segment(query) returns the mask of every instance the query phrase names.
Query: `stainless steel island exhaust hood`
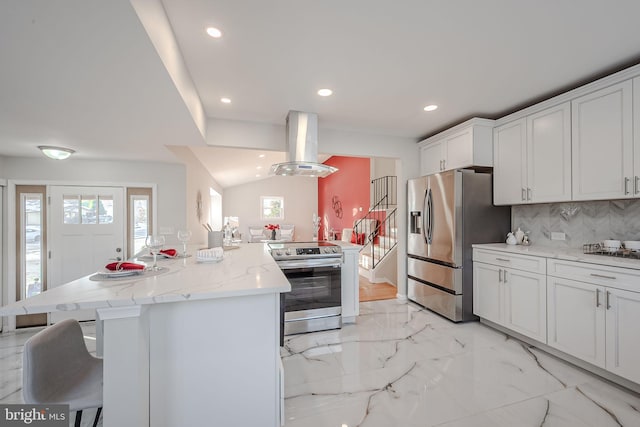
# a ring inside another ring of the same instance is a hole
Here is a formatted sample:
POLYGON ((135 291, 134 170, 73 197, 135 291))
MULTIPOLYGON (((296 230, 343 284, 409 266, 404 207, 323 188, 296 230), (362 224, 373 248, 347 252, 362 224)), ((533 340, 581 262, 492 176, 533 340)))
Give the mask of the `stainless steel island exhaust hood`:
POLYGON ((286 138, 287 162, 272 165, 270 171, 271 175, 294 176, 325 177, 337 171, 337 168, 327 165, 318 162, 318 114, 296 111, 289 111, 286 121, 286 138))

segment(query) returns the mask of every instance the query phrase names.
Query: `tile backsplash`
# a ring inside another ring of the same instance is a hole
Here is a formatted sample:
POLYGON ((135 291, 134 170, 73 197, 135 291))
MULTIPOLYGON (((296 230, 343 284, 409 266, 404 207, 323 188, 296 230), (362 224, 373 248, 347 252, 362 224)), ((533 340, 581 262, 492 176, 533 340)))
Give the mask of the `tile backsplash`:
POLYGON ((632 200, 618 200, 560 203, 528 205, 518 205, 512 207, 512 226, 515 231, 519 226, 524 232, 528 231, 531 243, 541 245, 562 248, 582 248, 582 244, 599 242, 605 239, 628 240, 640 240, 640 199, 632 200), (564 232, 566 241, 550 240, 551 232, 564 232))

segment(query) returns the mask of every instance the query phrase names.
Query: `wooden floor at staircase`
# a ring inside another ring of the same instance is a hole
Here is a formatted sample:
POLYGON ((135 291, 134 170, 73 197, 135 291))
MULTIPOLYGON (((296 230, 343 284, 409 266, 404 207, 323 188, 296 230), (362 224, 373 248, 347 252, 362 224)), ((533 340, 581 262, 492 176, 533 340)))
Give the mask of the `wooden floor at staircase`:
POLYGON ((395 299, 398 291, 394 285, 387 283, 370 283, 367 279, 362 276, 359 276, 359 298, 360 302, 383 300, 390 299, 395 299))

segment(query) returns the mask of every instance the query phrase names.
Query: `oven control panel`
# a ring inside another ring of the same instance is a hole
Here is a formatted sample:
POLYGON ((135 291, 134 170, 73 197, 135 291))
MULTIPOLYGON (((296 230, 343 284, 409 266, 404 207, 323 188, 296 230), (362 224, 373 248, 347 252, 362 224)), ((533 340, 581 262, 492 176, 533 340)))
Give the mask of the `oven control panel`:
POLYGON ((281 259, 294 259, 317 258, 321 258, 328 257, 326 258, 341 257, 342 251, 340 247, 336 245, 325 246, 286 247, 274 248, 271 249, 271 253, 276 260, 281 259))

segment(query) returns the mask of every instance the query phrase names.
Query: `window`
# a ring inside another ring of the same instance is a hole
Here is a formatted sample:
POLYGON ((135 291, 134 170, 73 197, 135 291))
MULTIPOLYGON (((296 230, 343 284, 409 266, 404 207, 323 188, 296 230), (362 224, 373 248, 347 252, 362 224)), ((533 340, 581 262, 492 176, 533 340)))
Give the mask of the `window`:
MULTIPOLYGON (((16 190, 16 224, 18 232, 16 239, 16 300, 23 300, 39 294, 47 289, 46 276, 46 221, 45 186, 25 186, 17 185, 16 190)), ((40 326, 47 324, 47 314, 16 315, 16 327, 40 326)))
POLYGON ((127 224, 128 232, 128 256, 131 257, 141 252, 144 248, 147 235, 153 234, 151 209, 152 197, 152 192, 151 188, 127 188, 128 202, 127 224))
POLYGON ((223 228, 222 203, 222 195, 217 192, 212 188, 210 188, 210 224, 213 230, 222 230, 223 228))
POLYGON ((94 196, 80 195, 63 195, 64 224, 68 225, 79 224, 113 224, 113 195, 103 195, 94 196))
POLYGON ((277 196, 261 196, 261 218, 264 220, 271 220, 275 219, 284 220, 284 198, 277 196))

